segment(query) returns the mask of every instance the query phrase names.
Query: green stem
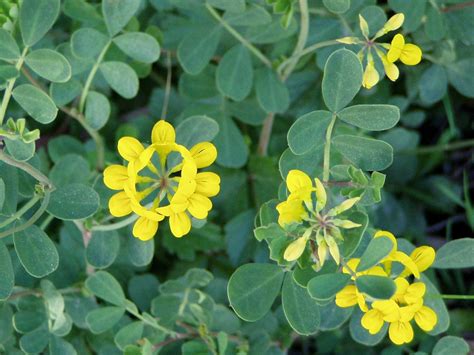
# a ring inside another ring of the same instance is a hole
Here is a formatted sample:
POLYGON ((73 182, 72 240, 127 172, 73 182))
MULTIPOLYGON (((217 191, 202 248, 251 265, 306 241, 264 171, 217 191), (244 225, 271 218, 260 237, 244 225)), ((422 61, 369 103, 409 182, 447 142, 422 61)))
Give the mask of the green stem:
POLYGON ((34 178, 39 182, 45 185, 46 188, 52 189, 53 185, 50 181, 45 175, 35 168, 29 164, 25 162, 20 162, 15 160, 8 155, 2 150, 0 150, 0 160, 7 164, 18 168, 24 171, 34 178))
POLYGON ((129 225, 136 221, 138 218, 138 216, 134 214, 133 215, 127 218, 115 223, 106 225, 101 225, 93 226, 90 231, 110 231, 120 229, 129 225))
POLYGON ((468 300, 474 300, 474 295, 456 295, 440 294, 441 298, 446 299, 451 299, 468 300))
POLYGON ((400 153, 405 154, 428 154, 440 152, 447 151, 462 149, 467 148, 474 147, 474 139, 467 140, 451 143, 440 145, 421 147, 416 149, 404 150, 400 151, 400 153))
POLYGON ((50 198, 51 191, 46 189, 44 197, 40 206, 36 212, 34 214, 28 221, 21 225, 10 229, 1 233, 0 234, 0 239, 21 231, 26 229, 35 223, 42 215, 46 210, 48 206, 50 198))
POLYGON ((458 131, 455 123, 455 119, 454 114, 449 95, 447 92, 443 99, 443 103, 446 113, 450 129, 451 137, 456 137, 458 131))
MULTIPOLYGON (((8 105, 11 97, 14 85, 16 81, 16 78, 14 78, 9 80, 3 97, 2 103, 0 107, 0 125, 3 124, 3 123, 8 105)), ((24 62, 25 57, 28 51, 29 47, 25 47, 21 55, 16 64, 15 68, 19 71, 22 66, 24 62)))
POLYGON ((213 7, 206 3, 206 7, 210 13, 226 30, 246 47, 264 64, 269 67, 273 66, 272 65, 271 61, 258 49, 254 46, 239 33, 225 21, 213 7))
POLYGON ((54 218, 54 216, 50 214, 48 214, 48 215, 41 224, 40 227, 43 230, 45 230, 54 218))
POLYGON ((0 224, 0 228, 2 228, 18 220, 29 210, 41 199, 40 196, 35 194, 33 198, 22 206, 22 208, 20 209, 15 213, 7 219, 1 222, 0 224))
POLYGON ((285 71, 282 74, 282 80, 285 81, 293 71, 300 57, 300 53, 304 50, 304 47, 307 41, 309 30, 309 18, 308 5, 307 0, 299 0, 300 18, 300 30, 296 46, 295 47, 291 58, 293 58, 288 64, 285 71))
POLYGON ((326 137, 324 151, 323 173, 323 182, 327 182, 329 181, 330 173, 330 153, 331 143, 332 133, 336 122, 337 116, 334 112, 332 118, 332 119, 327 129, 326 133, 326 137))
POLYGON ((112 42, 109 40, 102 50, 97 59, 97 60, 93 66, 85 83, 81 96, 79 104, 79 112, 83 114, 87 96, 93 81, 98 69, 104 58, 104 57, 112 42))
POLYGON ((177 333, 170 329, 160 325, 158 322, 152 322, 141 314, 130 308, 127 308, 127 311, 138 319, 142 321, 148 325, 158 330, 159 330, 168 335, 175 336, 177 333))

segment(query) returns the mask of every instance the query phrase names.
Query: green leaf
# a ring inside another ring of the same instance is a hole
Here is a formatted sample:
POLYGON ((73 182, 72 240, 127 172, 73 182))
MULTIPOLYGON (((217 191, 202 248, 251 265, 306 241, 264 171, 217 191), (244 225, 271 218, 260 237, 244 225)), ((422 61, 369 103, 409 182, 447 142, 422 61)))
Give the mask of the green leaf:
POLYGON ((326 8, 330 11, 337 14, 341 14, 349 10, 350 6, 351 5, 350 0, 323 0, 323 3, 326 8))
POLYGON ((209 117, 205 116, 191 116, 182 121, 176 128, 176 141, 180 144, 186 146, 187 148, 191 148, 198 143, 205 141, 212 141, 216 137, 219 132, 219 126, 215 120, 209 117))
POLYGON ((471 74, 474 70, 474 62, 470 58, 466 58, 455 63, 451 64, 447 67, 448 71, 448 77, 450 82, 458 92, 467 97, 474 98, 474 78, 471 74))
POLYGON ((245 11, 241 12, 225 12, 223 17, 230 25, 237 26, 257 26, 269 24, 272 20, 271 15, 267 12, 265 8, 259 5, 255 4, 248 4, 245 11))
POLYGON ((52 122, 56 118, 58 110, 50 97, 44 92, 32 85, 28 84, 24 84, 15 88, 12 94, 14 98, 18 103, 32 118, 41 123, 46 124, 52 122))
POLYGON ((445 336, 439 340, 433 349, 432 355, 450 355, 454 354, 459 355, 467 355, 470 350, 469 344, 462 338, 454 336, 445 336))
POLYGON ((274 71, 268 68, 261 68, 256 75, 256 83, 255 81, 257 99, 262 108, 269 113, 284 113, 288 108, 290 103, 290 99, 288 90, 284 83, 280 80, 274 71))
POLYGON ((2 65, 4 64, 0 65, 0 83, 2 83, 6 80, 7 80, 19 77, 19 72, 14 65, 8 65, 10 64, 2 65))
POLYGON ((42 231, 37 225, 32 225, 24 230, 14 234, 14 243, 17 254, 22 265, 29 274, 37 278, 41 278, 50 274, 57 269, 59 262, 59 256, 55 245, 44 231, 42 231))
POLYGON ((118 331, 114 338, 115 343, 119 349, 124 350, 127 345, 131 344, 135 344, 138 340, 142 338, 143 333, 144 329, 144 322, 138 321, 129 324, 118 331))
POLYGON ((57 163, 63 157, 69 154, 76 154, 84 156, 86 155, 85 149, 82 143, 77 139, 67 135, 60 135, 53 138, 49 141, 48 146, 48 151, 51 158, 54 163, 57 163))
POLYGON ((208 2, 211 6, 216 7, 222 10, 225 10, 231 12, 242 12, 244 11, 246 6, 245 1, 246 0, 208 0, 208 2))
POLYGON ((137 11, 140 5, 141 1, 139 0, 102 0, 102 11, 108 31, 111 37, 115 36, 119 32, 126 26, 137 11))
POLYGON ((128 258, 132 265, 140 267, 150 264, 153 258, 155 249, 155 244, 153 240, 146 241, 142 241, 137 238, 128 237, 130 238, 126 238, 126 249, 128 253, 128 258))
POLYGON ((107 122, 110 116, 111 110, 111 106, 109 101, 106 96, 100 93, 93 91, 88 93, 86 102, 85 117, 86 120, 93 129, 98 130, 102 128, 107 122))
POLYGON ((209 354, 209 350, 207 345, 200 341, 194 340, 193 341, 189 341, 185 343, 181 346, 181 354, 184 355, 207 355, 209 354))
POLYGON ((422 0, 413 2, 408 2, 404 0, 389 0, 388 3, 391 9, 395 12, 404 14, 405 20, 403 26, 404 31, 407 33, 413 32, 418 29, 422 22, 422 20, 425 14, 425 10, 427 2, 426 0, 422 0))
POLYGON ((331 273, 317 276, 310 280, 307 286, 309 294, 311 295, 311 297, 317 300, 322 301, 328 300, 332 298, 347 285, 351 277, 350 275, 341 273, 331 273))
POLYGON ((119 306, 124 306, 126 300, 125 295, 122 288, 118 282, 112 275, 107 272, 103 271, 99 271, 88 277, 85 283, 86 287, 95 295, 100 298, 114 305, 119 306))
MULTIPOLYGON (((11 259, 9 252, 7 248, 1 240, 0 243, 0 300, 6 300, 11 294, 13 289, 14 283, 14 272, 11 259)), ((0 343, 2 342, 0 338, 0 343)), ((0 324, 1 326, 1 319, 0 324)))
POLYGON ((253 82, 253 71, 251 58, 248 49, 242 45, 237 45, 225 53, 218 65, 216 73, 216 83, 217 87, 222 94, 236 101, 241 101, 248 96, 252 88, 253 82))
POLYGON ((336 305, 334 300, 320 307, 320 314, 321 318, 320 329, 323 330, 332 330, 340 328, 350 317, 355 307, 342 308, 336 305))
POLYGON ((279 293, 283 281, 284 273, 279 266, 271 264, 247 264, 238 268, 230 278, 228 286, 228 295, 230 304, 238 316, 244 320, 252 322, 260 319, 266 315, 270 309, 275 299, 279 293))
POLYGON ((103 333, 111 328, 118 323, 125 313, 125 309, 120 307, 116 307, 108 306, 110 307, 105 307, 94 310, 89 313, 86 318, 86 322, 93 334, 99 334, 103 333))
POLYGON ((364 313, 356 306, 351 318, 349 328, 351 336, 355 341, 361 344, 368 346, 373 346, 379 343, 384 339, 388 329, 389 325, 385 322, 381 330, 377 334, 373 335, 368 332, 361 324, 361 320, 364 313))
POLYGON ((345 231, 344 236, 344 241, 339 247, 342 255, 346 258, 350 257, 355 253, 357 249, 360 244, 364 234, 367 228, 369 221, 368 215, 360 211, 356 211, 351 213, 347 216, 347 219, 362 226, 356 228, 350 229, 345 231))
POLYGON ((53 50, 47 49, 38 49, 28 54, 25 59, 26 64, 38 75, 50 81, 62 83, 67 82, 71 77, 71 66, 65 57, 61 54, 53 50))
POLYGON ((445 37, 446 33, 446 23, 443 15, 439 9, 433 7, 429 7, 426 13, 425 32, 429 39, 433 41, 439 41, 445 37))
POLYGON ((19 343, 20 347, 25 353, 32 354, 37 354, 42 352, 47 346, 49 341, 50 335, 46 327, 42 326, 22 336, 19 343))
POLYGON ((5 192, 5 184, 2 178, 0 178, 0 212, 3 208, 4 204, 6 195, 5 192))
POLYGON ((48 206, 47 211, 57 218, 64 220, 72 220, 83 219, 91 216, 99 209, 99 195, 91 188, 82 184, 75 183, 60 187, 52 192, 50 202, 48 206))
POLYGON ((81 156, 76 154, 67 154, 60 159, 53 167, 50 172, 49 177, 54 186, 59 187, 75 183, 86 183, 90 175, 90 169, 89 164, 87 160, 81 156))
POLYGON ((440 65, 434 64, 424 71, 420 79, 419 83, 420 97, 423 102, 428 104, 432 104, 442 99, 445 95, 447 91, 448 85, 448 81, 447 74, 445 68, 440 65))
POLYGON ((358 266, 357 267, 357 272, 361 272, 366 270, 376 265, 391 252, 394 246, 392 241, 387 237, 378 237, 371 240, 367 248, 361 258, 358 266))
POLYGON ((393 148, 387 143, 383 141, 374 139, 350 135, 338 135, 332 139, 333 147, 338 151, 351 163, 356 167, 368 171, 377 171, 384 170, 392 164, 393 160, 393 148))
POLYGON ((6 303, 3 303, 0 307, 0 344, 3 344, 12 337, 14 331, 13 326, 13 312, 11 306, 6 303))
POLYGON ((64 106, 68 104, 72 101, 79 96, 82 91, 82 86, 79 80, 74 78, 65 83, 52 83, 50 86, 50 90, 49 92, 51 97, 56 105, 57 106, 64 106))
POLYGON ((396 286, 392 279, 382 276, 366 275, 362 275, 357 278, 355 282, 357 287, 359 291, 364 293, 375 299, 390 299, 394 294, 396 290, 396 286))
POLYGON ((396 125, 400 118, 400 111, 398 107, 391 105, 354 105, 356 106, 351 106, 344 109, 337 114, 342 121, 363 129, 373 131, 380 131, 390 129, 396 125))
POLYGON ((463 238, 448 242, 439 249, 436 254, 436 258, 433 267, 440 269, 448 269, 467 268, 474 267, 474 239, 470 238, 463 238))
POLYGON ((100 65, 100 70, 108 84, 110 85, 112 89, 118 93, 121 96, 128 99, 135 97, 137 95, 139 86, 139 81, 136 73, 128 64, 121 62, 113 61, 105 62, 100 65))
POLYGON ((325 66, 322 84, 322 93, 325 104, 332 112, 337 112, 349 104, 359 91, 362 84, 362 66, 356 54, 346 49, 340 49, 331 54, 328 59, 325 66))
POLYGON ((22 37, 25 45, 31 47, 36 43, 51 29, 59 14, 60 6, 60 0, 23 0, 19 12, 19 20, 22 37))
POLYGON ((224 167, 235 168, 239 168, 246 164, 249 152, 248 153, 248 148, 240 131, 232 119, 226 116, 216 116, 215 118, 219 125, 219 133, 215 139, 214 142, 219 153, 217 158, 217 162, 224 167))
POLYGON ((298 118, 289 130, 287 135, 288 145, 292 152, 297 155, 301 155, 307 153, 312 149, 321 144, 324 138, 328 126, 333 115, 327 111, 320 110, 308 113, 298 118))
POLYGON ((421 280, 426 286, 426 294, 431 297, 424 297, 424 305, 432 309, 436 314, 438 320, 433 330, 427 333, 433 336, 439 335, 449 329, 450 323, 450 315, 448 312, 445 301, 442 298, 439 292, 427 276, 422 274, 421 276, 421 280))
POLYGON ((77 353, 75 349, 72 344, 59 337, 53 336, 55 337, 51 337, 49 344, 49 355, 77 355, 77 353))
POLYGON ((17 60, 20 56, 20 51, 18 46, 11 34, 7 31, 0 27, 0 59, 8 61, 12 61, 17 60))
POLYGON ((282 293, 282 303, 284 312, 287 319, 292 328, 299 334, 304 335, 310 335, 315 333, 318 329, 320 321, 319 307, 315 300, 312 299, 308 293, 308 290, 298 285, 294 280, 291 273, 287 273, 283 284, 282 293))
POLYGON ((33 156, 35 152, 35 142, 26 143, 19 139, 13 140, 5 138, 4 142, 7 149, 9 153, 15 160, 22 161, 26 161, 30 160, 33 156))
POLYGON ((114 262, 118 255, 120 248, 120 241, 118 233, 115 231, 93 231, 91 239, 87 247, 86 252, 86 256, 88 263, 95 267, 100 269, 109 267, 114 262))
POLYGON ((138 61, 145 63, 151 63, 155 62, 159 59, 160 53, 160 48, 159 44, 155 38, 148 34, 140 32, 128 32, 114 38, 113 42, 126 54, 132 58, 138 61))
POLYGON ((214 54, 217 48, 222 32, 221 26, 217 26, 199 31, 193 31, 187 34, 178 46, 177 55, 179 61, 185 71, 190 74, 195 75, 201 72, 207 65, 214 54))
POLYGON ((73 33, 71 39, 71 48, 74 55, 80 58, 84 58, 88 59, 97 58, 107 45, 109 41, 108 37, 103 33, 91 28, 81 28, 73 33))

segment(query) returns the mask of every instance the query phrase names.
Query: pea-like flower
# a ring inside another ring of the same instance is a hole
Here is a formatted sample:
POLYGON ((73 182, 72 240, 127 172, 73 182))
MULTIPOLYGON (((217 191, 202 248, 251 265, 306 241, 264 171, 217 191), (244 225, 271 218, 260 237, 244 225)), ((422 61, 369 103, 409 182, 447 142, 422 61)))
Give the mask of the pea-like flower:
POLYGON ((211 142, 202 142, 197 144, 189 150, 184 146, 176 143, 176 134, 171 124, 161 120, 154 125, 151 136, 152 144, 146 147, 134 137, 122 137, 118 143, 118 152, 125 161, 127 165, 111 165, 104 170, 104 184, 111 189, 119 191, 109 199, 109 209, 111 214, 116 217, 123 217, 133 213, 138 216, 133 228, 133 235, 142 240, 148 240, 154 237, 158 229, 159 223, 168 217, 171 231, 175 237, 181 237, 189 233, 191 226, 191 217, 198 219, 205 219, 212 208, 210 197, 216 196, 220 189, 220 179, 217 174, 210 172, 199 172, 199 169, 208 167, 214 162, 217 156, 217 150, 211 142))
POLYGON ((399 70, 395 63, 399 59, 403 64, 411 66, 418 64, 421 60, 422 56, 422 51, 417 45, 405 42, 405 37, 401 34, 396 34, 390 43, 382 43, 376 42, 377 39, 390 32, 398 30, 404 24, 404 13, 399 13, 392 16, 384 25, 373 37, 369 39, 369 27, 366 20, 359 14, 359 26, 363 35, 363 39, 355 37, 344 37, 337 40, 338 42, 346 44, 353 44, 363 46, 358 54, 361 61, 365 66, 362 85, 366 88, 369 89, 376 85, 380 79, 380 75, 376 68, 376 58, 378 58, 382 64, 386 76, 392 81, 396 81, 399 76, 399 70))
POLYGON ((349 220, 344 220, 337 218, 342 213, 352 208, 361 198, 354 198, 343 201, 340 205, 326 211, 325 210, 327 203, 327 195, 324 187, 321 181, 317 178, 314 179, 314 183, 308 175, 299 170, 291 170, 286 179, 286 183, 289 193, 288 198, 276 206, 279 216, 279 224, 284 228, 299 224, 304 225, 304 232, 291 243, 286 248, 283 256, 286 261, 294 261, 301 257, 305 250, 309 241, 313 245, 318 245, 317 256, 315 260, 316 268, 322 267, 329 253, 338 265, 340 261, 340 254, 338 246, 344 239, 340 229, 348 229, 360 227, 360 225, 349 220))

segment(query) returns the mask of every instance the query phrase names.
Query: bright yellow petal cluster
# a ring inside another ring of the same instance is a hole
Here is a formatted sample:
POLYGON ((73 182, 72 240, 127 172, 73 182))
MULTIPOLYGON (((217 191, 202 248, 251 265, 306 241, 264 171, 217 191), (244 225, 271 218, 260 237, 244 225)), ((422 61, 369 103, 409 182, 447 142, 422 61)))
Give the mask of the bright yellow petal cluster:
POLYGON ((405 39, 403 35, 397 34, 393 38, 391 43, 387 54, 387 58, 389 62, 393 63, 399 60, 404 64, 412 66, 417 64, 421 61, 422 55, 421 49, 417 46, 409 43, 405 43, 405 39))
POLYGON ((426 246, 416 248, 409 256, 397 249, 397 240, 393 234, 386 231, 380 231, 375 234, 374 238, 386 237, 392 241, 393 247, 388 256, 381 260, 380 264, 362 272, 356 272, 360 259, 350 259, 342 272, 352 275, 352 280, 362 275, 391 276, 393 262, 399 262, 406 267, 399 276, 395 276, 396 292, 389 300, 375 300, 366 298, 357 288, 355 284, 348 285, 336 295, 336 304, 343 308, 357 305, 364 313, 360 324, 372 334, 377 334, 382 328, 385 323, 389 323, 389 337, 394 344, 401 345, 413 341, 414 333, 411 321, 413 320, 423 330, 427 332, 431 331, 437 323, 437 315, 432 309, 424 305, 424 297, 427 289, 423 282, 415 281, 410 284, 406 278, 412 275, 420 279, 420 273, 428 269, 435 259, 435 252, 433 248, 426 246))
POLYGON ((109 199, 109 207, 111 214, 116 217, 121 217, 134 213, 138 216, 133 228, 133 235, 142 240, 148 240, 154 237, 158 229, 159 222, 168 217, 171 231, 175 237, 181 237, 189 233, 191 226, 191 216, 198 219, 205 219, 212 208, 210 197, 216 196, 220 189, 220 179, 217 174, 210 172, 198 172, 198 169, 210 166, 215 160, 217 156, 217 151, 214 145, 208 142, 202 142, 197 144, 189 150, 185 147, 175 142, 176 135, 173 126, 162 119, 154 125, 151 136, 152 145, 145 147, 138 140, 132 137, 122 137, 118 143, 118 151, 120 155, 126 162, 126 166, 118 165, 111 165, 104 170, 104 182, 107 187, 118 192, 109 199), (167 159, 175 153, 171 162, 167 159), (173 160, 178 162, 173 164, 173 160), (180 161, 177 156, 181 157, 180 161))
POLYGON ((325 209, 327 202, 327 196, 326 191, 321 181, 317 178, 314 179, 314 185, 311 178, 306 174, 299 170, 292 170, 287 174, 286 183, 289 194, 287 199, 276 206, 279 216, 278 222, 283 227, 287 227, 292 225, 305 223, 309 224, 302 236, 297 238, 286 247, 283 257, 287 261, 294 261, 300 258, 306 248, 308 241, 316 242, 318 248, 317 253, 319 260, 318 268, 322 266, 328 254, 339 264, 340 260, 340 256, 338 242, 342 242, 343 238, 339 228, 348 229, 360 227, 360 225, 351 221, 333 218, 352 208, 361 198, 354 198, 343 201, 341 204, 329 210, 324 214, 320 213, 325 209), (315 195, 315 201, 312 199, 315 195))

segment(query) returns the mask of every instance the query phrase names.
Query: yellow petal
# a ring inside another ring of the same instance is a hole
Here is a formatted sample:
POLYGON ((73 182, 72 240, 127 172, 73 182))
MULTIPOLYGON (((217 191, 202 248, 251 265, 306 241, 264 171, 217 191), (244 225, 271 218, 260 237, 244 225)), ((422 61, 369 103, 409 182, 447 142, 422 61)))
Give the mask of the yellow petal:
POLYGON ((370 89, 378 83, 379 79, 379 74, 374 65, 373 61, 369 61, 365 69, 363 76, 363 80, 362 84, 366 89, 370 89))
POLYGON ((357 291, 357 289, 356 288, 357 302, 359 307, 362 312, 366 312, 368 311, 368 307, 367 306, 366 301, 363 294, 357 291))
POLYGON ((394 15, 385 23, 384 27, 385 33, 397 30, 398 29, 403 25, 405 17, 403 13, 398 13, 394 15))
POLYGON ((279 213, 279 217, 278 222, 282 227, 289 224, 301 222, 302 217, 305 213, 305 210, 303 206, 303 201, 299 199, 293 199, 291 200, 287 200, 277 205, 276 208, 279 213))
POLYGON ((416 311, 414 318, 417 324, 420 328, 426 332, 433 330, 433 329, 437 323, 437 315, 431 308, 424 306, 417 312, 416 311))
POLYGON ((169 219, 171 232, 175 237, 180 238, 185 235, 188 234, 191 228, 191 221, 189 217, 185 212, 180 212, 182 213, 172 214, 169 219))
POLYGON ((417 265, 419 272, 423 272, 429 268, 433 263, 435 259, 435 255, 436 255, 435 251, 432 247, 428 246, 422 246, 417 248, 412 252, 410 256, 413 261, 417 265))
POLYGON ((342 290, 336 294, 336 298, 335 301, 336 305, 342 308, 346 308, 351 307, 357 304, 358 303, 357 294, 357 290, 355 285, 349 285, 345 287, 342 290))
POLYGON ((407 65, 411 66, 416 65, 421 61, 422 57, 422 53, 421 49, 417 46, 413 44, 405 44, 401 52, 400 57, 401 62, 407 65))
POLYGON ((369 33, 369 29, 367 21, 365 20, 363 16, 359 14, 359 25, 362 33, 365 38, 368 38, 369 33))
POLYGON ((392 252, 398 249, 396 248, 398 247, 396 237, 390 232, 388 231, 380 230, 375 233, 374 238, 382 237, 386 237, 390 239, 392 241, 393 245, 392 252))
POLYGON ((179 180, 178 188, 176 192, 177 193, 181 194, 188 197, 190 196, 196 191, 197 183, 195 179, 190 179, 186 177, 181 177, 179 180))
POLYGON ((202 142, 197 144, 190 149, 190 152, 196 164, 197 168, 204 168, 209 166, 216 160, 217 156, 217 150, 213 144, 209 142, 202 142))
POLYGON ((329 210, 327 216, 335 216, 340 214, 352 208, 360 199, 360 197, 358 197, 354 198, 348 199, 344 201, 339 205, 329 210))
POLYGON ((131 137, 121 137, 118 143, 118 152, 125 160, 130 161, 134 161, 139 158, 140 154, 143 152, 144 148, 142 144, 135 138, 131 137))
POLYGON ((399 70, 397 66, 393 63, 389 61, 388 60, 386 56, 385 55, 381 57, 384 68, 385 73, 390 80, 392 81, 396 81, 399 77, 399 70))
POLYGON ((189 197, 181 193, 177 192, 172 198, 170 205, 171 209, 174 213, 179 213, 183 212, 188 208, 189 204, 189 197))
POLYGON ((127 167, 120 165, 112 165, 107 167, 104 171, 104 184, 109 188, 113 190, 123 190, 124 184, 128 181, 128 176, 127 167))
POLYGON ((176 136, 175 131, 172 125, 167 122, 163 120, 159 120, 154 126, 152 130, 151 137, 153 144, 170 144, 175 143, 176 136))
POLYGON ((288 261, 293 261, 298 259, 303 253, 306 247, 306 246, 308 239, 307 237, 301 237, 289 244, 284 253, 284 259, 288 261))
POLYGON ((419 302, 423 297, 426 291, 426 287, 424 283, 420 282, 418 282, 411 284, 407 289, 404 298, 406 303, 411 304, 419 302))
POLYGON ((327 257, 328 252, 328 248, 326 242, 323 240, 322 242, 318 243, 318 253, 319 261, 321 265, 321 267, 323 266, 327 257))
POLYGON ((149 240, 154 237, 158 229, 158 222, 152 220, 142 216, 135 223, 133 229, 133 235, 137 238, 143 241, 145 241, 149 240))
POLYGON ((303 172, 299 170, 291 170, 288 174, 286 178, 286 182, 288 189, 293 197, 303 199, 301 200, 307 201, 311 199, 311 192, 313 187, 312 182, 309 176, 303 172))
POLYGON ((196 187, 195 191, 205 196, 210 197, 216 196, 220 190, 220 178, 217 174, 210 172, 197 173, 195 180, 196 182, 196 187))
POLYGON ((342 269, 343 273, 350 274, 356 270, 359 263, 360 263, 360 259, 358 258, 353 258, 346 262, 347 267, 345 266, 344 265, 342 269))
POLYGON ((335 219, 331 222, 337 227, 339 227, 345 229, 351 229, 356 228, 361 226, 361 224, 355 223, 349 220, 343 220, 335 219))
POLYGON ((410 343, 413 339, 414 335, 412 325, 408 322, 404 322, 398 321, 390 324, 389 331, 389 336, 392 342, 397 345, 401 345, 405 343, 410 343))
POLYGON ((129 196, 123 191, 113 195, 109 200, 109 209, 111 214, 116 217, 122 217, 127 215, 131 213, 132 212, 131 203, 129 196))
POLYGON ((360 273, 366 275, 379 276, 388 276, 387 274, 382 267, 378 266, 375 266, 363 272, 360 273))
POLYGON ((391 42, 389 50, 387 54, 387 60, 392 63, 398 60, 399 59, 403 49, 404 49, 405 44, 405 40, 403 36, 404 35, 398 34, 396 35, 395 35, 391 42))
POLYGON ((360 42, 360 40, 356 37, 345 37, 337 39, 336 40, 337 42, 345 44, 355 44, 360 42))
POLYGON ((400 308, 397 303, 393 300, 379 300, 381 301, 377 301, 373 302, 372 307, 377 310, 381 312, 383 320, 388 322, 392 322, 397 321, 400 319, 400 308))
POLYGON ((324 187, 321 181, 317 178, 315 178, 316 193, 317 205, 316 210, 317 208, 317 212, 319 212, 325 208, 327 201, 327 195, 324 187))
POLYGON ((340 262, 340 254, 338 246, 333 237, 327 235, 325 239, 328 245, 330 254, 336 263, 338 266, 340 262))
POLYGON ((420 274, 418 268, 411 258, 407 255, 405 253, 398 251, 394 251, 390 256, 392 259, 392 261, 396 261, 400 263, 406 267, 416 278, 420 278, 420 274))
POLYGON ((209 198, 203 195, 195 193, 188 199, 189 203, 188 210, 192 216, 198 219, 203 219, 207 218, 208 213, 212 208, 212 203, 209 198))
POLYGON ((414 317, 415 311, 415 307, 411 306, 402 306, 404 307, 400 307, 400 321, 404 322, 408 322, 412 320, 414 317))
POLYGON ((409 286, 409 282, 404 278, 403 277, 399 277, 395 279, 396 289, 395 295, 393 297, 394 300, 400 303, 405 303, 404 297, 409 286))
POLYGON ((369 331, 369 333, 373 335, 378 333, 380 331, 384 324, 383 315, 381 312, 376 309, 371 309, 373 310, 370 310, 364 314, 361 320, 361 324, 363 327, 369 331))

